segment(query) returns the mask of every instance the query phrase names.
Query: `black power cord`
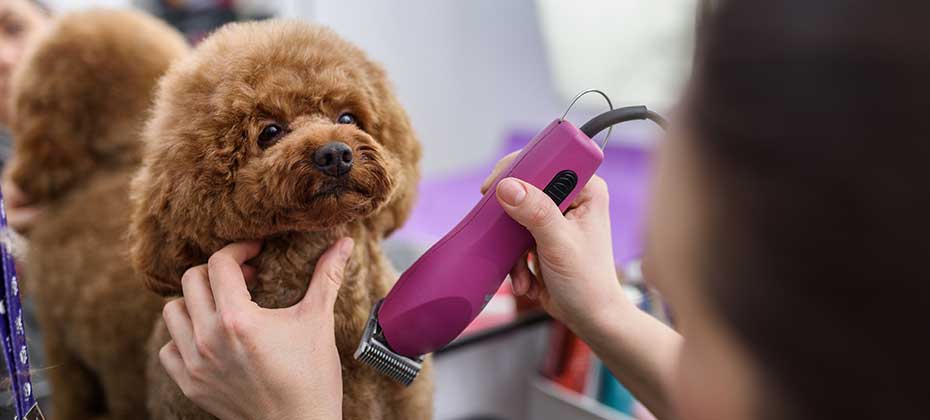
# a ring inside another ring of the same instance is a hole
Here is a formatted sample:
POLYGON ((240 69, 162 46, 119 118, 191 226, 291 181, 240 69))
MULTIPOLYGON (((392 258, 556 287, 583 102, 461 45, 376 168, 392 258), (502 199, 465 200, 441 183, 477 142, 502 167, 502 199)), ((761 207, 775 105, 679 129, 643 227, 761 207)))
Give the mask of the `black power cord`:
POLYGON ((602 131, 616 124, 634 120, 651 120, 664 129, 668 126, 665 118, 644 106, 631 106, 612 110, 596 116, 580 127, 580 130, 590 138, 592 138, 602 131))

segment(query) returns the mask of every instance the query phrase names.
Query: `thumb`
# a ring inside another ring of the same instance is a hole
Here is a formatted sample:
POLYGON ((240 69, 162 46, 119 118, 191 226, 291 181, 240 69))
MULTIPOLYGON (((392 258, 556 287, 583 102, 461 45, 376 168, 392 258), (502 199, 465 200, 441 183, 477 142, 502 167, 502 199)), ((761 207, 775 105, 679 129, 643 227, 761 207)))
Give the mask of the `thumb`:
POLYGON ((309 312, 320 311, 332 314, 334 305, 343 281, 345 266, 354 246, 354 241, 347 237, 339 240, 320 257, 315 267, 309 287, 305 296, 299 304, 302 309, 309 312))
POLYGON ((535 239, 537 243, 544 246, 555 241, 559 241, 564 235, 566 221, 559 208, 549 196, 534 186, 516 178, 505 178, 499 182, 496 191, 497 198, 506 213, 516 221, 528 229, 535 239))

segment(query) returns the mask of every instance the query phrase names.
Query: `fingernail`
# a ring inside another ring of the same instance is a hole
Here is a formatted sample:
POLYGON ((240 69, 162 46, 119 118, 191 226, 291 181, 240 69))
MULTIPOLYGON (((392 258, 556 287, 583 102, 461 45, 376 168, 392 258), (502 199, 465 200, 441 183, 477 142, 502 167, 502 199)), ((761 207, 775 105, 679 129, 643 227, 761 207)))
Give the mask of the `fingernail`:
POLYGON ((354 242, 352 238, 347 238, 343 239, 340 245, 339 252, 340 256, 344 259, 347 259, 350 255, 352 251, 354 246, 354 242))
POLYGON ((513 290, 515 295, 518 296, 522 296, 526 294, 527 290, 527 283, 520 281, 515 281, 517 282, 513 282, 513 290))
POLYGON ((513 179, 507 178, 500 182, 497 189, 499 197, 506 203, 512 206, 517 206, 522 202, 526 195, 526 190, 521 183, 513 179))

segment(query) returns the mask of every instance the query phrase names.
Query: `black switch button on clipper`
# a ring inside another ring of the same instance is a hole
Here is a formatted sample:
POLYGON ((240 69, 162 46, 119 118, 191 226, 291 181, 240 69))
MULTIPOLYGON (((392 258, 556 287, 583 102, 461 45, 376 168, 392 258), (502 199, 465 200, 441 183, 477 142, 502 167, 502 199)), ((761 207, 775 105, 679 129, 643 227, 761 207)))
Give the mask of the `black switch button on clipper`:
POLYGON ((565 170, 558 173, 548 184, 543 191, 554 201, 556 205, 560 205, 574 189, 577 184, 578 178, 576 173, 570 170, 565 170))

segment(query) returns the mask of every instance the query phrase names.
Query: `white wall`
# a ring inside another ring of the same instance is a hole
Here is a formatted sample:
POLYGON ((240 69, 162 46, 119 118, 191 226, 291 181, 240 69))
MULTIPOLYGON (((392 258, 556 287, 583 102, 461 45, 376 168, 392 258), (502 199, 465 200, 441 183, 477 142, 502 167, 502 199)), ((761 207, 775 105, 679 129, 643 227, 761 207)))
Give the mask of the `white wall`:
MULTIPOLYGON (((456 171, 485 163, 495 155, 500 143, 512 128, 539 129, 561 114, 568 102, 570 93, 557 91, 540 28, 540 19, 535 0, 405 0, 383 1, 359 0, 240 0, 240 3, 259 3, 283 15, 326 24, 368 52, 370 56, 384 65, 393 80, 400 99, 407 109, 424 147, 423 166, 427 177, 456 171)), ((133 4, 145 4, 148 0, 48 0, 54 10, 70 10, 93 6, 123 7, 133 4)), ((569 119, 579 123, 587 116, 605 108, 600 98, 592 97, 584 99, 569 119)), ((601 79, 585 77, 571 86, 608 88, 601 79)))
POLYGON ((666 111, 676 103, 690 71, 694 40, 697 0, 585 0, 575 1, 553 0, 537 0, 545 42, 550 45, 550 65, 557 81, 556 90, 568 97, 592 84, 604 90, 618 104, 645 104, 657 110, 666 111))
POLYGON ((432 0, 376 1, 352 0, 316 0, 312 2, 286 2, 282 10, 328 25, 361 47, 385 66, 394 82, 401 101, 406 107, 424 145, 424 166, 427 176, 469 167, 484 162, 492 156, 508 130, 516 126, 539 128, 562 113, 566 101, 555 96, 548 70, 534 3, 530 0, 478 0, 466 1, 432 0))

